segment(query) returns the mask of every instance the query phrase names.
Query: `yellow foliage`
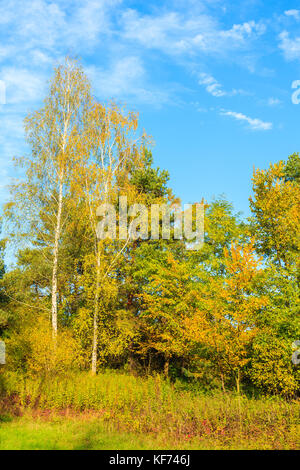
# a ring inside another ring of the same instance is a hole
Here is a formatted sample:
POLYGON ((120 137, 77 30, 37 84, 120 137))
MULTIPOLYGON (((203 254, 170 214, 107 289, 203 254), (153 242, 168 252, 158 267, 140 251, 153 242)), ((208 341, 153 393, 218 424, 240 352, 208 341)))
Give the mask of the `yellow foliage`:
POLYGON ((257 245, 262 252, 273 256, 278 263, 283 263, 287 266, 294 262, 300 249, 300 186, 298 181, 286 181, 284 177, 284 163, 280 162, 271 166, 268 170, 254 170, 253 183, 254 198, 250 197, 250 203, 251 209, 255 217, 255 224, 256 236, 258 241, 257 245))
POLYGON ((28 328, 26 334, 26 338, 29 342, 30 352, 28 360, 28 368, 31 373, 41 375, 48 375, 68 371, 73 368, 78 367, 79 363, 78 350, 77 345, 74 339, 71 335, 69 331, 60 329, 55 341, 53 337, 49 322, 40 318, 36 324, 32 328, 28 328))
POLYGON ((193 317, 185 319, 184 324, 189 340, 201 343, 210 349, 215 356, 217 367, 221 373, 233 374, 239 382, 241 369, 248 363, 247 349, 257 332, 255 324, 255 315, 266 303, 266 298, 255 294, 254 284, 260 273, 259 267, 261 260, 256 258, 252 242, 246 245, 242 246, 232 244, 230 250, 224 249, 226 275, 224 279, 210 278, 210 290, 203 292, 202 309, 198 309, 193 317))

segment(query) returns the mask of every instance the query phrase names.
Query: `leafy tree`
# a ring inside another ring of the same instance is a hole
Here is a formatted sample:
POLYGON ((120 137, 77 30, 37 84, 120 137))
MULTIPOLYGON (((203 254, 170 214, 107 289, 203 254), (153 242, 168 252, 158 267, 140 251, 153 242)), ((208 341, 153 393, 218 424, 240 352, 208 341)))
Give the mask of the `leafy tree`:
POLYGON ((295 181, 299 183, 300 183, 300 158, 299 153, 295 153, 289 156, 284 169, 285 181, 295 181))
POLYGON ((291 345, 299 336, 300 304, 299 289, 300 285, 299 256, 300 242, 299 231, 300 213, 299 154, 295 153, 289 157, 286 163, 282 162, 270 166, 269 170, 257 170, 254 174, 253 181, 254 199, 250 198, 251 209, 253 213, 252 228, 256 235, 257 249, 264 255, 266 267, 261 290, 269 299, 267 307, 257 319, 259 334, 254 342, 249 373, 252 381, 260 388, 273 393, 294 394, 299 387, 299 374, 291 362, 292 349, 291 345))
POLYGON ((80 215, 86 217, 88 227, 89 243, 93 250, 94 262, 94 283, 93 329, 92 352, 92 373, 96 374, 99 343, 99 320, 103 306, 101 302, 101 297, 106 297, 103 288, 106 283, 106 278, 110 276, 111 270, 119 257, 129 242, 129 233, 126 240, 118 242, 114 241, 114 249, 107 249, 106 240, 99 239, 98 228, 98 218, 97 213, 100 206, 109 204, 116 205, 119 194, 126 194, 129 186, 128 181, 133 168, 140 165, 141 157, 146 136, 137 136, 138 121, 137 116, 131 112, 127 114, 114 103, 107 106, 94 102, 87 116, 87 123, 79 151, 84 156, 76 167, 76 176, 73 181, 72 186, 77 198, 84 210, 80 215))
POLYGON ((153 350, 164 357, 164 370, 165 376, 168 376, 170 360, 174 357, 186 359, 191 351, 187 346, 187 340, 183 326, 186 319, 194 314, 198 307, 199 301, 199 291, 197 283, 194 281, 195 277, 195 268, 190 263, 181 261, 175 259, 172 253, 169 251, 165 253, 160 253, 160 259, 152 261, 153 265, 152 267, 153 273, 144 288, 141 296, 142 300, 142 306, 140 315, 140 319, 142 332, 142 342, 140 345, 140 353, 145 355, 153 350))
POLYGON ((300 318, 299 314, 300 298, 300 291, 296 275, 296 267, 285 268, 272 264, 265 269, 260 288, 261 293, 268 298, 268 303, 256 318, 258 333, 253 344, 248 372, 251 381, 260 389, 269 393, 278 393, 289 396, 296 394, 300 384, 300 371, 291 362, 292 351, 292 344, 300 335, 300 318))
MULTIPOLYGON (((166 377, 180 370, 186 377, 197 377, 203 385, 210 381, 225 386, 234 384, 239 392, 241 382, 253 385, 264 392, 295 396, 299 389, 299 370, 291 362, 291 343, 300 337, 299 307, 300 303, 299 224, 300 205, 299 154, 292 154, 287 161, 272 165, 268 170, 255 170, 253 177, 253 196, 250 200, 252 217, 249 224, 242 222, 230 203, 221 198, 205 205, 205 244, 197 251, 186 250, 185 237, 175 238, 175 219, 171 217, 170 239, 150 240, 151 210, 148 217, 148 237, 131 239, 128 233, 119 239, 121 228, 119 197, 126 196, 128 205, 143 204, 149 209, 152 204, 166 204, 170 207, 178 201, 170 189, 168 172, 154 166, 147 135, 139 132, 137 114, 126 111, 115 103, 101 104, 91 94, 89 83, 82 68, 68 58, 65 63, 55 69, 48 96, 40 110, 27 117, 25 124, 30 155, 16 162, 25 169, 24 180, 12 186, 11 201, 5 206, 5 216, 11 230, 10 241, 16 241, 15 264, 8 272, 4 268, 3 253, 5 242, 0 242, 0 334, 7 342, 8 368, 48 378, 75 368, 90 368, 95 375, 100 366, 118 367, 133 364, 164 372, 166 377), (113 238, 99 239, 99 206, 110 203, 116 212, 116 232, 113 238)), ((157 224, 161 232, 163 219, 161 214, 157 224)), ((130 214, 127 221, 127 226, 135 215, 130 214)))
POLYGON ((208 284, 202 292, 202 298, 195 316, 185 322, 190 339, 199 343, 209 349, 221 377, 223 384, 225 376, 234 377, 238 393, 240 389, 241 376, 249 359, 248 353, 249 347, 257 333, 257 329, 255 321, 256 316, 266 304, 267 300, 257 289, 256 285, 262 273, 260 267, 260 260, 256 258, 252 242, 244 245, 232 244, 229 250, 224 247, 224 265, 225 269, 224 276, 220 277, 211 276, 208 284))
POLYGON ((255 170, 253 177, 253 186, 254 198, 250 197, 250 206, 253 214, 252 221, 252 229, 257 241, 256 246, 259 252, 278 265, 286 267, 296 263, 299 258, 300 242, 299 232, 300 218, 300 186, 296 176, 296 161, 293 157, 289 159, 287 168, 282 161, 270 166, 269 170, 255 170), (295 176, 285 178, 285 170, 290 175, 295 176))
POLYGON ((50 84, 50 90, 42 108, 25 118, 25 129, 28 143, 31 149, 31 153, 29 157, 17 160, 17 164, 25 169, 26 176, 24 181, 12 186, 12 200, 6 207, 6 215, 17 222, 23 236, 27 235, 32 244, 42 246, 47 249, 48 261, 52 271, 51 288, 51 312, 53 336, 57 335, 58 284, 59 254, 62 233, 68 217, 68 196, 75 162, 81 156, 77 152, 79 135, 84 125, 86 111, 90 102, 90 85, 81 68, 73 60, 67 59, 64 64, 55 69, 54 76, 50 84), (24 234, 24 226, 28 228, 24 234))

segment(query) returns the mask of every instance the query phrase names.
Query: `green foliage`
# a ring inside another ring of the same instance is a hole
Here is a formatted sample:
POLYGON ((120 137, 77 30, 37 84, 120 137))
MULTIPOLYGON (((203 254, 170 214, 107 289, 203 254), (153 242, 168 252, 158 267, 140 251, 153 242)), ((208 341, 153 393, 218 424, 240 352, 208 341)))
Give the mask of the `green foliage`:
POLYGON ((160 169, 152 167, 153 163, 153 159, 151 151, 145 149, 144 158, 144 163, 143 168, 135 170, 133 173, 131 181, 132 185, 136 188, 136 190, 146 196, 148 204, 152 202, 157 202, 158 199, 162 199, 166 196, 171 194, 170 190, 167 186, 169 179, 169 173, 165 170, 160 171, 160 169))
POLYGON ((170 240, 97 240, 97 209, 102 202, 110 202, 118 210, 118 196, 126 196, 129 204, 172 204, 178 201, 170 189, 168 172, 155 167, 151 150, 147 148, 149 139, 145 133, 138 135, 138 118, 136 113, 126 112, 114 103, 105 105, 93 99, 85 72, 75 62, 67 60, 65 64, 56 68, 48 95, 41 110, 31 114, 25 122, 31 154, 16 163, 25 170, 24 180, 12 185, 11 198, 4 211, 10 243, 14 243, 15 265, 6 271, 3 259, 4 241, 0 241, 0 334, 7 342, 7 369, 22 371, 30 376, 64 374, 77 369, 97 371, 97 367, 127 368, 136 375, 164 371, 165 376, 199 382, 206 390, 223 387, 224 391, 236 385, 265 393, 295 397, 299 392, 299 369, 291 364, 292 342, 300 338, 299 261, 300 193, 298 152, 265 170, 256 169, 253 176, 253 196, 250 200, 252 217, 247 225, 229 202, 221 198, 205 204, 205 241, 199 252, 186 250, 185 239, 175 239, 173 219, 170 240))
POLYGON ((284 172, 286 182, 287 181, 295 181, 299 183, 300 183, 300 158, 299 153, 295 153, 291 155, 290 155, 285 165, 284 172))

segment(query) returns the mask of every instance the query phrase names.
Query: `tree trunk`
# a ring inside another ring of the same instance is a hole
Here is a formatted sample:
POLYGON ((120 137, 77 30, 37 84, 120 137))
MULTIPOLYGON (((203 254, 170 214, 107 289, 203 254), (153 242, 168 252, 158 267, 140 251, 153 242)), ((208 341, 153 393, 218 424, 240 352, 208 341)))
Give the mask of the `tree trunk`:
POLYGON ((147 373, 148 377, 150 375, 151 367, 151 357, 152 359, 151 354, 151 352, 149 352, 148 363, 147 369, 147 373))
POLYGON ((238 398, 238 402, 239 416, 239 426, 240 434, 242 431, 242 415, 241 404, 240 387, 240 370, 238 369, 237 373, 236 382, 238 398))
POLYGON ((238 369, 236 378, 236 382, 237 394, 240 395, 240 370, 238 369))
POLYGON ((164 374, 166 379, 168 378, 169 374, 169 358, 168 356, 165 360, 164 369, 164 374))
POLYGON ((220 374, 221 378, 221 381, 223 393, 226 393, 224 378, 224 377, 223 373, 220 374))
POLYGON ((94 309, 93 328, 93 332, 92 355, 92 362, 91 371, 93 375, 96 375, 97 371, 97 360, 98 338, 98 326, 99 304, 99 298, 100 276, 100 254, 98 250, 97 255, 96 278, 96 284, 94 304, 94 309))
POLYGON ((59 187, 59 192, 58 207, 56 223, 55 232, 54 250, 53 257, 52 282, 52 330, 53 338, 56 339, 57 335, 57 281, 58 261, 59 243, 61 228, 62 205, 63 203, 63 189, 62 178, 59 187))

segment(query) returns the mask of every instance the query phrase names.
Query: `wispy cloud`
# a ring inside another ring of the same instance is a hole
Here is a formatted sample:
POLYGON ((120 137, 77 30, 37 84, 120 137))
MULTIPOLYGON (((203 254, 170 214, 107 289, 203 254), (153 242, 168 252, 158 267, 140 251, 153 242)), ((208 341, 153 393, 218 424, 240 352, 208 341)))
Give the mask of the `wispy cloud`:
POLYGON ((272 107, 280 105, 283 102, 280 99, 272 97, 269 97, 267 101, 267 105, 272 107))
POLYGON ((0 6, 0 21, 2 31, 6 33, 10 42, 27 49, 38 46, 48 50, 57 51, 65 47, 78 47, 82 46, 87 47, 90 43, 99 41, 102 34, 106 34, 110 31, 111 21, 111 9, 119 4, 121 0, 86 0, 84 3, 78 0, 56 1, 49 2, 46 0, 33 0, 29 3, 21 0, 8 0, 0 6))
POLYGON ((1 78, 4 82, 6 86, 6 100, 7 104, 21 104, 26 102, 39 101, 42 97, 42 93, 44 90, 47 77, 27 69, 12 67, 6 67, 1 70, 1 78))
POLYGON ((164 104, 169 101, 169 93, 166 91, 158 90, 154 87, 150 85, 146 86, 146 71, 140 58, 135 56, 129 56, 113 61, 108 68, 92 67, 86 68, 91 79, 97 95, 99 98, 110 99, 108 98, 125 99, 130 97, 131 101, 140 102, 157 106, 164 104))
POLYGON ((204 85, 207 92, 216 97, 220 97, 226 95, 226 93, 223 89, 221 84, 212 76, 208 74, 204 73, 201 73, 199 83, 200 85, 204 85))
POLYGON ((174 12, 155 15, 142 15, 132 9, 127 9, 122 16, 121 23, 123 26, 123 37, 129 40, 137 41, 145 47, 158 49, 169 54, 203 53, 210 54, 223 54, 228 51, 249 46, 251 40, 254 39, 264 33, 266 28, 264 24, 251 21, 240 24, 234 24, 230 29, 222 29, 212 17, 206 14, 202 13, 195 16, 188 16, 174 12))
MULTIPOLYGON (((114 96, 122 95, 122 89, 127 96, 136 96, 148 103, 152 96, 154 100, 163 99, 167 94, 164 88, 160 91, 150 83, 149 65, 142 72, 137 63, 127 63, 132 70, 125 71, 126 57, 135 55, 137 61, 144 57, 150 49, 169 56, 189 72, 191 61, 199 62, 204 56, 225 55, 235 50, 234 60, 238 60, 237 52, 251 49, 253 41, 265 32, 265 25, 261 22, 249 21, 224 27, 215 15, 210 14, 207 2, 190 2, 189 7, 177 8, 180 2, 176 2, 171 8, 164 7, 154 9, 152 14, 145 14, 133 8, 128 8, 125 0, 65 0, 33 0, 29 3, 18 0, 9 0, 0 4, 1 37, 5 38, 5 46, 0 45, 0 63, 5 60, 16 72, 15 77, 24 75, 26 70, 33 75, 32 88, 28 84, 24 94, 15 92, 13 100, 16 104, 18 97, 23 102, 25 96, 31 97, 34 89, 38 90, 38 78, 48 74, 53 64, 65 54, 92 55, 99 70, 99 81, 105 90, 113 92, 114 96), (106 71, 102 65, 112 56, 116 57, 114 63, 106 71), (137 74, 138 86, 130 74, 137 74), (125 58, 122 62, 119 58, 121 52, 125 58), (108 74, 112 74, 110 84, 108 79, 108 74)), ((207 91, 215 96, 234 95, 240 90, 225 91, 221 85, 216 81, 206 85, 207 91)), ((10 83, 17 79, 10 76, 10 83)))
POLYGON ((252 130, 262 130, 264 131, 272 129, 273 125, 271 122, 266 122, 261 120, 257 118, 253 118, 249 117, 242 113, 231 111, 222 110, 221 109, 220 114, 224 116, 228 116, 233 118, 239 121, 243 121, 247 123, 252 130))
POLYGON ((0 201, 3 202, 7 196, 7 191, 6 186, 10 183, 10 178, 15 172, 12 163, 12 157, 15 155, 19 155, 24 141, 24 135, 23 120, 19 113, 13 113, 3 112, 8 108, 5 104, 3 107, 0 107, 0 125, 1 129, 0 138, 0 146, 1 150, 0 159, 0 201))
POLYGON ((297 37, 293 39, 291 39, 288 32, 287 31, 283 31, 279 36, 280 42, 279 47, 283 52, 284 55, 287 60, 292 60, 299 59, 300 57, 300 37, 297 37))
POLYGON ((286 10, 284 13, 286 16, 293 17, 297 20, 299 20, 300 18, 300 10, 294 9, 289 9, 291 10, 286 10))
POLYGON ((200 75, 199 84, 205 86, 206 91, 211 94, 211 95, 216 97, 229 96, 233 96, 239 94, 247 94, 246 92, 240 89, 232 89, 231 91, 227 91, 223 88, 222 84, 217 81, 212 75, 205 73, 201 73, 200 75))

